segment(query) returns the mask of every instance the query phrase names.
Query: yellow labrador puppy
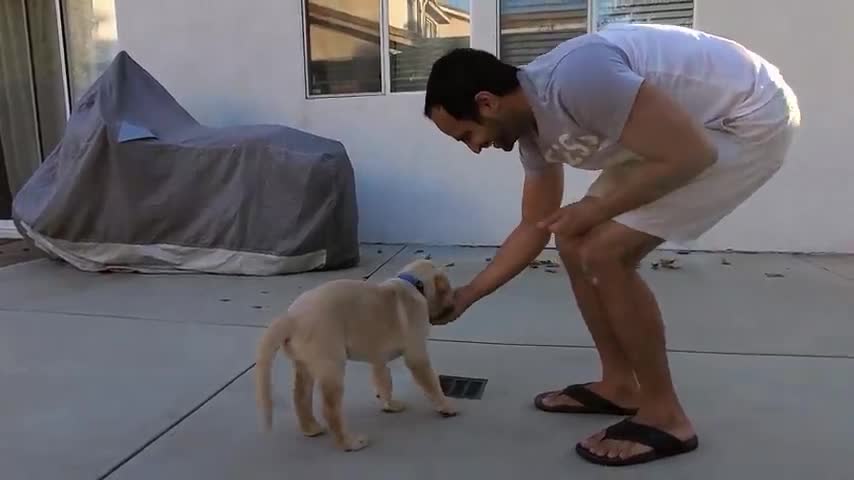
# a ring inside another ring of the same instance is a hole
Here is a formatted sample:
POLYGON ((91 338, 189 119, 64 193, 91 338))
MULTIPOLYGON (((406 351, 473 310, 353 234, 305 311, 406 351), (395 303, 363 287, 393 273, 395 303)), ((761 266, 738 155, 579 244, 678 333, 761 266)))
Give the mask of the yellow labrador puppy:
POLYGON ((291 362, 294 370, 293 401, 299 426, 304 435, 313 437, 326 432, 313 415, 313 392, 315 380, 319 385, 323 402, 323 415, 338 447, 346 451, 360 450, 368 445, 366 437, 349 432, 342 417, 343 380, 346 360, 370 363, 373 367, 373 383, 384 412, 400 412, 406 407, 392 398, 392 380, 387 363, 402 356, 414 379, 442 416, 453 416, 457 412, 442 392, 437 375, 432 368, 426 345, 431 320, 447 314, 453 309, 453 293, 448 277, 429 260, 418 260, 409 264, 396 276, 379 283, 371 283, 359 280, 335 280, 303 293, 292 304, 286 313, 273 321, 262 337, 257 350, 256 391, 258 407, 262 412, 265 429, 269 431, 272 425, 271 369, 275 354, 280 347, 291 362))

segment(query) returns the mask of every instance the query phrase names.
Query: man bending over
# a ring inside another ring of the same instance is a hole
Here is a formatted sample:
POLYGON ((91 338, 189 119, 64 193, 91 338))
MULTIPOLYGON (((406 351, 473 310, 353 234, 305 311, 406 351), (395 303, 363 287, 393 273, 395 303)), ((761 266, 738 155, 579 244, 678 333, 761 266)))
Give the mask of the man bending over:
POLYGON ((634 267, 665 240, 683 243, 698 238, 765 184, 780 169, 800 120, 796 97, 773 65, 738 43, 692 29, 644 24, 614 26, 568 40, 519 69, 504 63, 485 51, 456 49, 435 62, 428 80, 424 113, 443 132, 477 153, 490 146, 510 151, 518 144, 524 174, 521 221, 501 245, 493 261, 467 284, 456 290, 456 311, 447 321, 453 321, 475 302, 493 292, 522 271, 544 249, 553 234, 572 289, 601 361, 601 380, 586 381, 535 396, 534 404, 544 411, 625 415, 631 417, 581 441, 575 449, 585 459, 600 464, 627 465, 692 451, 698 446, 697 437, 674 389, 668 365, 662 321, 656 298, 634 267), (563 166, 602 171, 581 200, 562 207, 563 166))

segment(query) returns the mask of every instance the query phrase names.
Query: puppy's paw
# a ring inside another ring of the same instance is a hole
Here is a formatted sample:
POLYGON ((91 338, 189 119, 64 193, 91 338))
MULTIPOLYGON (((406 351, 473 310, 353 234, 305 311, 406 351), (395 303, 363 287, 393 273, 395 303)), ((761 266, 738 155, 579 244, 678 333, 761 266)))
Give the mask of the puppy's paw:
POLYGON ((302 427, 301 429, 304 436, 309 437, 316 437, 322 435, 326 433, 326 429, 321 425, 315 422, 314 424, 302 427))
POLYGON ((406 405, 402 402, 395 400, 391 400, 384 403, 383 408, 382 406, 382 411, 388 413, 398 413, 403 411, 406 409, 406 405))
POLYGON ((447 418, 457 416, 459 412, 452 404, 446 402, 435 410, 443 417, 447 418))
POLYGON ((339 448, 347 452, 353 452, 361 450, 368 446, 369 442, 367 438, 361 435, 354 435, 350 437, 339 443, 339 448))

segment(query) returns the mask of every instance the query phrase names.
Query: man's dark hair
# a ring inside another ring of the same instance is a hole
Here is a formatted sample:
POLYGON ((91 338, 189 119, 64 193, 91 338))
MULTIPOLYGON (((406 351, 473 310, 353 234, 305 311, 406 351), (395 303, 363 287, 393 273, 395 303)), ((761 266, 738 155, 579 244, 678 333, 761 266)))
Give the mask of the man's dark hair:
POLYGON ((518 88, 517 67, 503 62, 488 52, 470 48, 457 48, 440 57, 433 65, 427 83, 424 110, 424 115, 430 117, 433 107, 441 107, 458 120, 478 120, 479 116, 474 96, 483 90, 501 96, 511 93, 518 88))

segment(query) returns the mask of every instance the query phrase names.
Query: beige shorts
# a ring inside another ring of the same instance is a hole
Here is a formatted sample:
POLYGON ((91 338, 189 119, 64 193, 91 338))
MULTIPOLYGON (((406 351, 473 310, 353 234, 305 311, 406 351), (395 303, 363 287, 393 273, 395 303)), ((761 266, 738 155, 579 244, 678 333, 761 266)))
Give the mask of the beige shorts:
MULTIPOLYGON (((691 182, 655 201, 615 217, 614 220, 630 228, 676 243, 687 243, 695 240, 729 214, 768 181, 781 167, 800 123, 800 113, 795 95, 788 86, 783 85, 779 93, 770 102, 751 114, 722 123, 718 127, 705 129, 718 150, 718 161, 691 182)), ((606 168, 589 187, 588 195, 602 197, 620 186, 644 160, 637 159, 606 168)))

